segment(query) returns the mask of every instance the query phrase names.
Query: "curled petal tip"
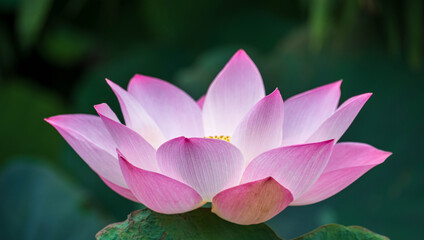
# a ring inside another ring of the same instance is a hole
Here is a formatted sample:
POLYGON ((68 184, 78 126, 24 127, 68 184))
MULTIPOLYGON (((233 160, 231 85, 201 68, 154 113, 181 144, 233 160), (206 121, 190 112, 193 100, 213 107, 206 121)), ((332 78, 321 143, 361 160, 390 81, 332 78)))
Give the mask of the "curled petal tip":
POLYGON ((242 54, 247 55, 247 54, 244 49, 239 49, 236 53, 236 55, 238 55, 242 54))
POLYGON ((280 92, 278 88, 276 88, 272 93, 267 96, 273 96, 278 97, 282 99, 281 93, 280 92))
POLYGON ((346 102, 342 104, 343 107, 343 104, 348 103, 355 101, 363 102, 364 103, 368 101, 369 99, 369 98, 374 94, 370 92, 368 93, 364 93, 353 97, 347 100, 346 101, 346 102))
POLYGON ((239 49, 233 56, 232 59, 247 59, 251 61, 250 57, 249 56, 243 49, 239 49))
POLYGON ((105 103, 99 103, 101 104, 97 104, 93 106, 94 108, 94 109, 98 111, 98 110, 103 108, 104 107, 108 105, 105 103))
POLYGON ((189 140, 191 139, 184 136, 180 136, 175 138, 177 140, 191 141, 189 140))
POLYGON ((383 152, 382 155, 384 155, 385 160, 386 159, 394 153, 386 151, 385 151, 381 151, 383 152))
POLYGON ((183 143, 187 143, 191 142, 191 138, 188 138, 184 136, 178 136, 180 137, 176 137, 166 142, 175 142, 175 143, 179 142, 185 144, 183 143))
POLYGON ((274 99, 278 98, 282 99, 281 93, 280 92, 278 88, 277 87, 274 91, 267 95, 262 98, 261 101, 265 99, 274 99))
POLYGON ((340 86, 342 84, 343 80, 344 79, 341 79, 333 83, 334 84, 340 86))
POLYGON ((132 77, 130 81, 136 81, 141 82, 155 79, 157 80, 156 78, 141 74, 138 73, 136 74, 132 77))
POLYGON ((367 100, 374 94, 370 92, 367 93, 365 93, 355 96, 358 98, 363 98, 367 100))
POLYGON ((270 95, 274 94, 278 94, 281 95, 279 90, 277 87, 270 95))
POLYGON ((55 126, 55 121, 52 119, 55 117, 50 117, 42 119, 49 124, 53 126, 55 126))
POLYGON ((332 88, 336 89, 340 89, 341 85, 343 81, 341 78, 340 80, 324 85, 320 87, 318 87, 318 89, 323 88, 332 89, 332 88))
POLYGON ((106 81, 108 85, 112 87, 114 85, 116 85, 114 82, 107 78, 105 78, 105 82, 106 81))
POLYGON ((56 125, 57 124, 57 120, 60 119, 61 115, 56 115, 58 116, 53 116, 46 118, 43 119, 43 120, 52 125, 56 125))
POLYGON ((273 177, 270 176, 264 179, 264 183, 271 182, 269 181, 273 182, 274 181, 278 183, 273 177))
POLYGON ((114 87, 114 86, 118 85, 116 84, 112 81, 107 78, 105 78, 106 83, 112 88, 113 91, 114 87))

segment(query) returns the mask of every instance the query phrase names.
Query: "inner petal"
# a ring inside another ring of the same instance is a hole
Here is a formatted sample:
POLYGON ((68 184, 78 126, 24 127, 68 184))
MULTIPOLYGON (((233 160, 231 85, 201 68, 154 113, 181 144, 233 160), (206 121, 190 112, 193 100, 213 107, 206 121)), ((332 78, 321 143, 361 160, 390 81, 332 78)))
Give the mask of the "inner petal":
POLYGON ((242 153, 234 146, 225 141, 203 138, 188 138, 180 137, 169 141, 160 146, 157 152, 157 162, 162 173, 169 177, 182 182, 190 186, 198 192, 202 197, 203 201, 210 202, 217 193, 225 189, 238 185, 244 170, 244 161, 242 153))

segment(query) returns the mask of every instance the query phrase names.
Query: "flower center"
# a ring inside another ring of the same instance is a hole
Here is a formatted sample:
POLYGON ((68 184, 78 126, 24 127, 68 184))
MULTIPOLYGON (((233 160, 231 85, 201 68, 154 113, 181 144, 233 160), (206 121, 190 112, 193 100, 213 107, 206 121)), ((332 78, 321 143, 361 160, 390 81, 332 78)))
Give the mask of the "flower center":
POLYGON ((231 138, 232 137, 228 136, 221 135, 219 136, 209 136, 204 138, 216 139, 223 140, 229 142, 230 142, 231 138))

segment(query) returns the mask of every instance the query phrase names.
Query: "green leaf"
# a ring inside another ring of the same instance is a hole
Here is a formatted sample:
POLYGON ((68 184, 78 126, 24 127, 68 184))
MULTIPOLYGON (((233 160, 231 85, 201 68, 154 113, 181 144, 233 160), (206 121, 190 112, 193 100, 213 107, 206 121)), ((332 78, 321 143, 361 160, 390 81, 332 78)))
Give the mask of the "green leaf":
POLYGON ((323 46, 325 38, 326 38, 331 28, 331 13, 333 6, 332 0, 316 0, 318 1, 313 1, 310 7, 310 17, 311 39, 311 45, 312 49, 319 52, 323 46))
POLYGON ((0 2, 0 12, 4 12, 9 13, 13 11, 15 9, 18 2, 17 0, 3 0, 1 1, 0 2))
POLYGON ((148 0, 146 1, 141 1, 139 7, 140 11, 139 15, 145 19, 145 22, 148 26, 150 31, 154 31, 160 38, 172 39, 172 41, 181 40, 182 37, 187 36, 190 32, 194 31, 202 33, 204 29, 197 27, 207 25, 210 20, 213 19, 213 12, 218 10, 220 5, 225 1, 219 0, 192 1, 188 0, 178 1, 167 1, 164 6, 164 1, 148 0), (195 22, 192 20, 194 19, 198 20, 195 22), (163 27, 165 26, 173 26, 171 27, 163 27))
POLYGON ((39 0, 35 1, 31 0, 20 0, 16 17, 17 19, 16 27, 21 46, 25 49, 29 47, 37 39, 41 29, 45 22, 47 18, 47 16, 52 4, 52 0, 39 0))
POLYGON ((348 226, 348 227, 336 224, 329 224, 320 227, 313 231, 302 236, 298 237, 292 240, 337 240, 341 239, 346 240, 387 240, 388 238, 384 236, 375 233, 365 228, 358 226, 348 226))
POLYGON ((13 159, 13 163, 6 168, 0 175, 0 190, 1 194, 0 215, 0 231, 1 239, 32 240, 51 240, 58 239, 67 240, 92 239, 95 233, 104 223, 92 209, 88 209, 85 205, 85 196, 80 190, 63 179, 51 168, 38 163, 36 159, 13 159))
POLYGON ((421 68, 423 53, 422 55, 423 47, 424 32, 422 27, 423 17, 422 11, 423 5, 422 1, 407 0, 409 1, 405 1, 406 7, 406 35, 408 50, 409 59, 410 63, 414 68, 419 69, 421 68))
POLYGON ((159 214, 147 209, 140 210, 132 212, 124 222, 112 224, 100 231, 95 237, 99 240, 123 239, 127 240, 136 239, 162 239, 166 240, 177 239, 202 239, 206 240, 223 239, 229 240, 238 239, 246 239, 253 240, 257 239, 276 240, 280 239, 267 225, 262 224, 246 226, 234 224, 226 221, 213 214, 209 208, 201 208, 184 214, 170 215, 159 214))
POLYGON ((66 25, 62 25, 52 30, 48 30, 44 36, 42 43, 40 46, 40 54, 47 60, 51 63, 59 66, 66 67, 71 67, 76 64, 83 60, 83 59, 87 54, 92 46, 92 40, 89 34, 79 30, 66 25))
POLYGON ((0 118, 0 130, 3 139, 8 139, 0 144, 0 151, 2 155, 0 158, 0 168, 7 158, 17 155, 34 155, 42 157, 49 160, 57 159, 59 155, 59 148, 62 143, 60 135, 48 124, 43 119, 50 116, 65 112, 64 107, 58 96, 41 87, 26 81, 14 78, 10 79, 5 79, 11 83, 0 84, 0 107, 4 117, 0 118))
POLYGON ((5 69, 11 68, 15 62, 16 60, 15 52, 14 51, 12 38, 8 33, 8 31, 6 25, 2 23, 0 23, 0 78, 3 76, 1 76, 5 71, 5 69))

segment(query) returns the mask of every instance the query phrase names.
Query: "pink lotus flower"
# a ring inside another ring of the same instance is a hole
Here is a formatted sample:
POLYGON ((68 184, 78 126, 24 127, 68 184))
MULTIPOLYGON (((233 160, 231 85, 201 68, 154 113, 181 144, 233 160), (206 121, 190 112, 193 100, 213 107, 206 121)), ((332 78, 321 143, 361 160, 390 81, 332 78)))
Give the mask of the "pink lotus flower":
POLYGON ((261 76, 255 65, 245 52, 240 50, 232 58, 211 84, 206 95, 196 103, 189 95, 167 82, 151 77, 136 75, 132 78, 126 91, 111 81, 106 80, 118 98, 126 124, 121 124, 114 112, 105 104, 96 105, 95 108, 100 117, 82 114, 60 115, 45 120, 54 126, 79 155, 100 177, 109 187, 124 197, 143 204, 154 211, 167 214, 183 213, 200 207, 207 202, 212 202, 212 211, 226 220, 240 224, 257 224, 268 220, 290 205, 303 205, 315 203, 330 197, 345 188, 373 167, 381 163, 391 154, 362 143, 336 143, 352 122, 371 94, 367 93, 349 99, 338 107, 341 81, 333 83, 305 92, 283 101, 278 89, 266 96, 261 76))

